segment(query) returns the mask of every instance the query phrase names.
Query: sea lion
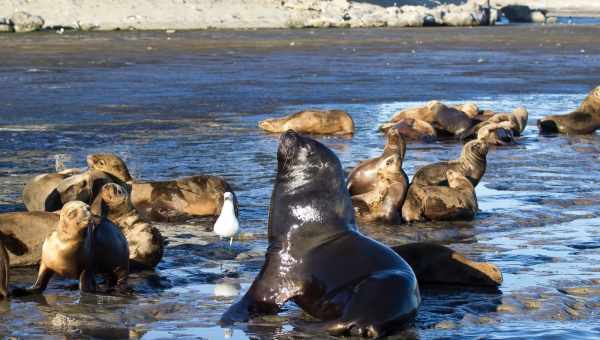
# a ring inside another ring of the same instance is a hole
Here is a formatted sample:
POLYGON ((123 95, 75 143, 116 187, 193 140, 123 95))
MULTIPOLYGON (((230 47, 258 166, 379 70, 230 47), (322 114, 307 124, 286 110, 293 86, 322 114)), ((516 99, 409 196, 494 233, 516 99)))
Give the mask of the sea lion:
POLYGON ((390 163, 394 160, 399 172, 405 173, 402 169, 402 162, 404 158, 406 150, 406 143, 404 138, 399 134, 397 130, 390 130, 387 135, 387 141, 383 152, 380 156, 360 162, 350 173, 347 180, 349 193, 353 196, 366 193, 371 191, 375 188, 377 181, 377 172, 379 168, 383 167, 383 163, 389 162, 388 166, 393 165, 390 163), (393 155, 398 155, 393 160, 389 157, 393 155))
POLYGON ((0 240, 0 300, 8 297, 9 293, 8 289, 9 275, 10 260, 7 252, 1 239, 0 240))
POLYGON ((38 264, 41 258, 43 244, 46 238, 56 229, 59 219, 59 215, 54 213, 46 212, 14 212, 8 213, 0 214, 0 237, 9 253, 10 261, 10 265, 14 267, 21 266, 29 266, 38 264))
POLYGON ((538 120, 537 125, 541 133, 553 133, 576 134, 589 134, 593 133, 600 128, 600 86, 592 90, 577 109, 573 112, 562 115, 550 115, 538 120))
POLYGON ((465 113, 468 117, 472 119, 481 114, 482 111, 479 108, 477 104, 470 102, 466 102, 468 103, 459 104, 452 106, 452 107, 465 113))
POLYGON ((432 186, 416 184, 411 184, 402 207, 402 217, 406 223, 428 220, 441 220, 445 221, 454 220, 472 220, 477 212, 478 208, 474 187, 469 179, 456 170, 448 169, 446 172, 447 179, 449 186, 432 186))
POLYGON ((433 284, 440 285, 468 286, 496 287, 502 284, 503 280, 502 274, 498 267, 493 264, 484 262, 476 262, 468 259, 463 255, 447 247, 433 243, 419 242, 392 247, 411 267, 415 273, 420 286, 433 284))
POLYGON ((59 173, 43 174, 35 177, 26 184, 23 193, 23 199, 28 211, 47 211, 52 212, 60 210, 64 204, 70 201, 77 200, 87 203, 91 203, 103 185, 113 180, 101 171, 88 170, 88 171, 75 173, 66 171, 59 173))
POLYGON ((258 124, 260 128, 266 131, 274 133, 282 133, 289 129, 293 129, 300 133, 315 134, 353 134, 355 129, 353 120, 347 112, 342 110, 306 110, 297 112, 285 117, 267 119, 262 121, 258 124))
POLYGON ((484 141, 478 140, 473 140, 468 142, 463 146, 460 158, 456 160, 446 161, 430 164, 420 168, 413 177, 411 184, 416 184, 430 186, 447 185, 447 180, 446 173, 449 168, 462 174, 469 179, 474 186, 476 186, 485 172, 487 163, 486 158, 488 150, 488 146, 484 141))
POLYGON ((113 177, 115 182, 129 190, 131 202, 142 218, 152 221, 175 221, 184 220, 194 216, 219 216, 223 203, 223 193, 232 191, 234 204, 238 215, 238 201, 231 187, 223 178, 216 176, 202 175, 186 177, 168 181, 133 181, 125 163, 116 154, 105 154, 95 154, 87 156, 87 162, 90 169, 102 171, 113 177))
POLYGON ((129 269, 127 242, 120 230, 109 221, 105 219, 95 219, 92 214, 88 205, 80 201, 72 201, 65 204, 61 210, 60 217, 56 230, 43 242, 42 257, 36 282, 30 287, 19 293, 40 293, 44 291, 49 281, 54 274, 67 278, 79 279, 80 290, 84 292, 93 292, 97 290, 95 279, 95 273, 103 274, 105 278, 109 288, 118 287, 121 292, 127 291, 127 281, 129 269))
POLYGON ((323 322, 322 326, 328 333, 336 335, 351 334, 374 337, 382 336, 413 320, 421 300, 416 279, 410 266, 388 247, 361 234, 355 226, 354 214, 340 161, 332 151, 317 141, 299 135, 293 131, 289 131, 281 136, 277 155, 278 165, 276 182, 273 190, 269 214, 268 235, 269 245, 264 264, 262 269, 243 298, 229 308, 221 318, 221 324, 248 321, 251 316, 278 312, 287 301, 292 300, 307 313, 323 322))
POLYGON ((92 206, 92 212, 96 215, 106 217, 120 228, 127 240, 129 249, 130 269, 153 269, 161 260, 164 253, 164 239, 159 230, 143 220, 139 215, 133 206, 129 197, 127 190, 115 183, 107 183, 102 188, 100 193, 92 206))
POLYGON ((488 145, 506 145, 512 143, 514 140, 514 134, 509 122, 503 122, 501 123, 493 123, 487 124, 481 127, 477 132, 477 139, 483 141, 488 145))
POLYGON ((460 137, 461 139, 480 138, 483 136, 488 136, 492 133, 496 133, 499 143, 494 143, 493 141, 489 144, 495 144, 497 145, 511 142, 513 137, 517 137, 521 136, 527 125, 529 113, 524 107, 518 107, 511 113, 491 113, 486 117, 476 117, 474 120, 479 122, 471 128, 463 133, 460 137), (482 128, 487 128, 487 131, 479 132, 482 128), (510 130, 510 132, 506 131, 500 131, 503 130, 510 130))
MULTIPOLYGON (((405 119, 412 119, 424 121, 432 125, 435 129, 438 135, 448 135, 450 136, 459 135, 471 127, 473 124, 472 118, 464 112, 454 107, 446 105, 439 101, 430 101, 424 107, 411 108, 398 112, 392 117, 388 123, 382 125, 379 129, 383 131, 400 122, 405 119)), ((475 109, 470 106, 466 106, 470 112, 475 109)))
POLYGON ((382 127, 382 131, 388 133, 391 131, 395 131, 399 134, 403 136, 406 140, 410 140, 426 142, 432 142, 437 140, 437 133, 435 129, 432 125, 425 121, 419 119, 407 118, 399 121, 395 123, 382 127))

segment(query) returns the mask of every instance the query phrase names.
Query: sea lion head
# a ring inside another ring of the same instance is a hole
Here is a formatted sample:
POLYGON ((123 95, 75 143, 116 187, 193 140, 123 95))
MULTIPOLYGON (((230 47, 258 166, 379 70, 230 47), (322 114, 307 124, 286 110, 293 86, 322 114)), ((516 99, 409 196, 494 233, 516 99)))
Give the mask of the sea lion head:
POLYGON ((521 106, 512 111, 512 115, 516 118, 516 122, 518 126, 519 132, 523 132, 527 124, 528 118, 528 113, 527 109, 521 106))
POLYGON ((103 154, 96 154, 88 155, 87 159, 87 163, 90 169, 102 171, 111 175, 124 182, 132 181, 132 178, 127 167, 125 163, 121 158, 114 154, 110 153, 103 154))
POLYGON ((504 145, 512 143, 514 139, 514 135, 512 129, 512 123, 507 121, 500 123, 491 123, 484 126, 477 131, 477 139, 483 141, 489 145, 504 145))
POLYGON ((480 112, 479 108, 475 103, 469 102, 461 105, 460 106, 460 110, 464 112, 469 118, 473 118, 477 116, 480 112))
POLYGON ((80 201, 71 201, 64 205, 60 212, 59 227, 59 232, 64 236, 70 237, 80 235, 88 226, 92 220, 92 214, 89 205, 80 201))
POLYGON ((461 159, 466 160, 485 160, 489 149, 487 144, 484 140, 476 139, 466 143, 463 147, 461 155, 461 159))
POLYGON ((590 91, 588 95, 582 103, 578 109, 578 111, 593 114, 600 114, 600 86, 597 87, 590 91))
POLYGON ((131 203, 127 190, 120 185, 112 182, 102 185, 99 193, 93 203, 91 208, 93 213, 99 216, 110 217, 108 216, 117 217, 123 216, 134 209, 131 203))
POLYGON ((106 204, 112 207, 119 206, 127 202, 128 198, 128 194, 126 190, 121 186, 115 183, 108 183, 103 186, 101 190, 101 194, 102 200, 106 202, 106 204))
POLYGON ((285 237, 289 240, 290 234, 315 235, 325 237, 329 234, 356 228, 354 224, 354 214, 340 161, 333 152, 322 144, 308 137, 302 136, 291 129, 281 135, 277 155, 278 166, 276 180, 271 201, 269 220, 269 240, 285 237))
POLYGON ((389 129, 386 134, 387 139, 386 144, 384 148, 384 153, 394 152, 399 154, 401 159, 404 159, 405 154, 406 150, 406 141, 398 129, 389 129))

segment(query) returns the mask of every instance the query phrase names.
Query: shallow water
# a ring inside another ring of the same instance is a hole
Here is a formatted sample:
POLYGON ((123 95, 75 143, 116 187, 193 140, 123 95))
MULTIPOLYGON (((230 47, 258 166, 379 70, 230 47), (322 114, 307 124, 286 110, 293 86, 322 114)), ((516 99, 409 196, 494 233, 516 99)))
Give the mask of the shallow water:
MULTIPOLYGON (((385 139, 375 129, 397 110, 435 98, 450 102, 475 101, 482 107, 505 112, 524 104, 530 111, 529 127, 514 146, 490 149, 488 169, 477 190, 481 210, 474 222, 428 223, 405 226, 362 225, 362 231, 390 245, 427 240, 447 244, 474 259, 493 262, 501 268, 505 281, 498 292, 425 288, 416 326, 400 336, 423 338, 596 338, 600 332, 600 136, 538 136, 534 121, 545 114, 565 112, 577 106, 587 91, 600 83, 600 26, 557 28, 523 26, 473 29, 364 30, 209 32, 144 32, 43 34, 0 36, 4 58, 0 62, 0 189, 0 212, 24 210, 20 197, 23 183, 34 174, 52 171, 55 155, 62 155, 67 166, 82 167, 86 154, 108 150, 121 154, 136 178, 159 179, 204 173, 224 176, 234 187, 240 201, 243 238, 230 247, 210 234, 213 219, 201 219, 178 225, 159 224, 169 243, 158 271, 134 274, 131 281, 137 295, 131 299, 78 294, 73 281, 53 280, 44 296, 0 302, 0 335, 28 337, 46 335, 165 338, 270 338, 307 337, 315 335, 296 325, 306 317, 292 304, 278 316, 261 318, 232 330, 223 330, 215 323, 237 295, 243 293, 259 270, 266 245, 267 210, 275 173, 277 137, 260 132, 256 126, 258 120, 308 107, 346 109, 353 115, 358 130, 352 138, 326 137, 318 138, 337 153, 346 169, 381 152, 385 139)), ((409 144, 404 168, 410 176, 423 164, 457 157, 461 146, 450 141, 430 144, 409 144)), ((33 281, 35 268, 14 269, 11 284, 22 285, 33 281)))

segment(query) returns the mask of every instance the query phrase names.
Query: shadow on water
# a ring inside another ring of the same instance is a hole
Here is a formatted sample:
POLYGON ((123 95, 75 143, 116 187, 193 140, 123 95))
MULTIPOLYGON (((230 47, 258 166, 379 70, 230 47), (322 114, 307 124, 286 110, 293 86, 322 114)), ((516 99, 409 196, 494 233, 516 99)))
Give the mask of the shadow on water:
MULTIPOLYGON (((113 150, 126 160, 135 178, 160 179, 203 173, 222 175, 232 184, 241 203, 242 237, 231 247, 210 233, 214 219, 200 219, 176 225, 157 224, 169 242, 157 271, 132 274, 133 298, 81 295, 73 286, 77 282, 55 279, 42 297, 0 301, 0 335, 20 337, 68 336, 169 338, 282 338, 315 336, 296 325, 308 317, 291 304, 280 315, 261 318, 235 329, 222 329, 216 324, 224 310, 246 290, 261 267, 266 246, 267 211, 275 173, 277 136, 262 133, 255 127, 261 119, 309 107, 348 109, 358 128, 353 138, 317 137, 337 153, 346 169, 381 152, 385 139, 375 129, 396 111, 435 98, 451 102, 476 101, 481 107, 505 112, 524 104, 530 111, 529 127, 514 146, 490 149, 487 172, 477 189, 480 211, 475 221, 384 226, 376 224, 360 225, 363 232, 391 246, 417 240, 444 243, 476 260, 490 261, 501 267, 505 280, 499 291, 447 290, 426 286, 415 327, 402 336, 421 338, 470 338, 567 337, 592 338, 599 333, 600 275, 600 140, 599 136, 538 136, 534 121, 545 114, 565 112, 577 106, 589 89, 597 84, 600 67, 596 28, 570 28, 566 31, 526 27, 472 30, 463 29, 419 30, 356 30, 352 41, 347 30, 255 32, 186 32, 174 35, 176 47, 168 47, 161 32, 77 35, 56 37, 44 34, 0 42, 17 50, 29 46, 35 51, 20 55, 8 53, 0 68, 0 82, 12 85, 0 92, 0 212, 24 210, 20 197, 24 182, 34 174, 51 171, 57 154, 65 155, 66 167, 83 167, 86 154, 113 150), (114 40, 130 42, 119 50, 103 44, 114 40), (148 55, 145 45, 156 44, 155 55, 148 55), (222 37, 231 41, 232 47, 219 45, 222 37), (290 40, 299 41, 294 50, 289 47, 290 40), (217 45, 196 46, 198 41, 217 45), (247 47, 253 42, 266 48, 247 47)), ((423 164, 457 157, 462 146, 447 141, 429 144, 409 144, 404 167, 410 177, 423 164)), ((23 285, 33 282, 36 268, 17 268, 12 273, 11 285, 23 285)))

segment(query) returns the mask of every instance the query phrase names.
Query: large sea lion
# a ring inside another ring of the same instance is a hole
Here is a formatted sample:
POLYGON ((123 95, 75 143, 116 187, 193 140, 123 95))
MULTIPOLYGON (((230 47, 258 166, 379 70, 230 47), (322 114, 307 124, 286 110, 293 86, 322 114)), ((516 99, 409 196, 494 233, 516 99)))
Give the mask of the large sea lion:
POLYGON ((562 115, 550 115, 538 120, 537 125, 541 133, 554 133, 577 134, 589 134, 593 133, 600 128, 600 86, 592 90, 577 109, 573 112, 562 115))
POLYGON ((42 257, 36 282, 30 287, 19 293, 40 293, 44 291, 51 278, 54 274, 67 278, 79 279, 80 291, 93 292, 97 290, 95 278, 96 273, 103 274, 105 278, 109 288, 117 287, 124 293, 127 289, 127 281, 129 269, 127 242, 120 230, 109 221, 105 219, 97 220, 93 217, 88 205, 80 201, 72 201, 65 204, 61 210, 60 217, 56 230, 43 242, 42 257))
POLYGON ((498 267, 490 263, 471 261, 461 254, 447 247, 436 244, 424 242, 418 242, 392 247, 411 267, 415 273, 420 286, 433 284, 438 285, 469 286, 473 286, 496 287, 503 283, 502 274, 498 267))
POLYGON ((9 293, 8 289, 9 275, 10 260, 7 252, 1 239, 0 240, 0 299, 8 297, 9 293))
POLYGON ((350 173, 347 180, 349 193, 353 196, 366 193, 371 191, 375 188, 377 181, 377 171, 384 165, 381 163, 391 163, 387 166, 391 166, 393 161, 398 168, 397 170, 403 173, 402 164, 406 151, 406 143, 404 138, 395 130, 390 130, 387 134, 387 141, 383 152, 380 156, 360 162, 350 173), (393 159, 389 157, 393 155, 398 155, 393 159))
POLYGON ((47 212, 15 212, 0 214, 0 238, 9 252, 10 262, 10 266, 29 266, 38 264, 41 258, 43 244, 45 240, 56 228, 58 224, 59 218, 58 214, 47 212))
POLYGON ((383 132, 390 133, 392 130, 401 135, 406 139, 404 140, 410 140, 426 142, 432 142, 437 140, 437 133, 434 127, 429 123, 420 119, 406 118, 394 123, 394 124, 387 125, 381 128, 383 132))
POLYGON ((127 240, 129 249, 130 269, 151 269, 155 268, 162 258, 164 251, 164 239, 159 230, 143 220, 139 215, 131 203, 127 190, 115 183, 108 183, 103 186, 100 193, 92 206, 92 212, 96 215, 106 217, 120 228, 127 240))
POLYGON ((511 113, 502 113, 484 112, 485 116, 477 116, 474 120, 479 122, 463 133, 460 137, 462 139, 468 139, 476 137, 480 139, 485 139, 491 142, 487 144, 493 144, 497 145, 510 143, 513 137, 517 137, 521 136, 527 125, 529 115, 527 110, 523 107, 518 107, 511 113), (484 132, 479 130, 485 129, 484 132))
POLYGON ((102 172, 91 170, 79 173, 74 173, 69 170, 64 172, 58 173, 43 174, 35 177, 26 184, 23 193, 23 201, 29 211, 47 211, 52 212, 60 210, 65 203, 75 200, 91 203, 101 187, 106 183, 110 182, 113 180, 102 172))
POLYGON ((353 121, 351 117, 346 111, 338 110, 306 110, 297 112, 285 117, 267 119, 259 122, 259 127, 267 132, 280 133, 284 132, 289 129, 293 129, 300 133, 315 134, 353 134, 355 129, 353 121))
MULTIPOLYGON (((144 219, 154 221, 172 221, 183 220, 195 216, 218 216, 223 203, 223 193, 234 191, 223 178, 216 176, 202 175, 186 177, 168 181, 133 181, 125 164, 116 154, 106 154, 96 154, 88 156, 87 162, 90 169, 104 172, 115 178, 117 183, 125 187, 129 187, 131 201, 134 207, 144 219)), ((237 215, 238 203, 234 193, 233 199, 237 215)))
POLYGON ((352 334, 375 337, 382 336, 412 320, 420 303, 420 297, 416 279, 410 266, 388 247, 361 234, 355 226, 354 214, 340 161, 332 151, 315 140, 301 136, 293 131, 289 131, 281 136, 277 155, 278 163, 277 176, 272 195, 269 215, 268 234, 269 245, 263 267, 244 297, 228 309, 222 317, 221 324, 248 321, 252 316, 270 313, 277 313, 287 301, 292 300, 307 313, 323 322, 324 329, 333 335, 352 334))
POLYGON ((486 158, 488 150, 487 142, 479 140, 473 140, 468 142, 464 145, 459 159, 455 160, 439 162, 422 167, 417 171, 413 177, 411 184, 415 184, 432 186, 447 185, 447 178, 446 173, 449 168, 460 173, 466 177, 472 182, 473 186, 476 186, 485 172, 487 163, 486 158))
POLYGON ((472 220, 477 212, 478 208, 474 187, 470 180, 456 170, 448 169, 446 173, 449 186, 432 186, 416 184, 411 184, 402 207, 402 217, 406 223, 428 220, 472 220))
POLYGON ((514 134, 509 123, 508 125, 506 121, 501 123, 493 123, 487 124, 478 129, 477 134, 477 139, 483 141, 488 145, 506 145, 512 143, 514 140, 514 134))

